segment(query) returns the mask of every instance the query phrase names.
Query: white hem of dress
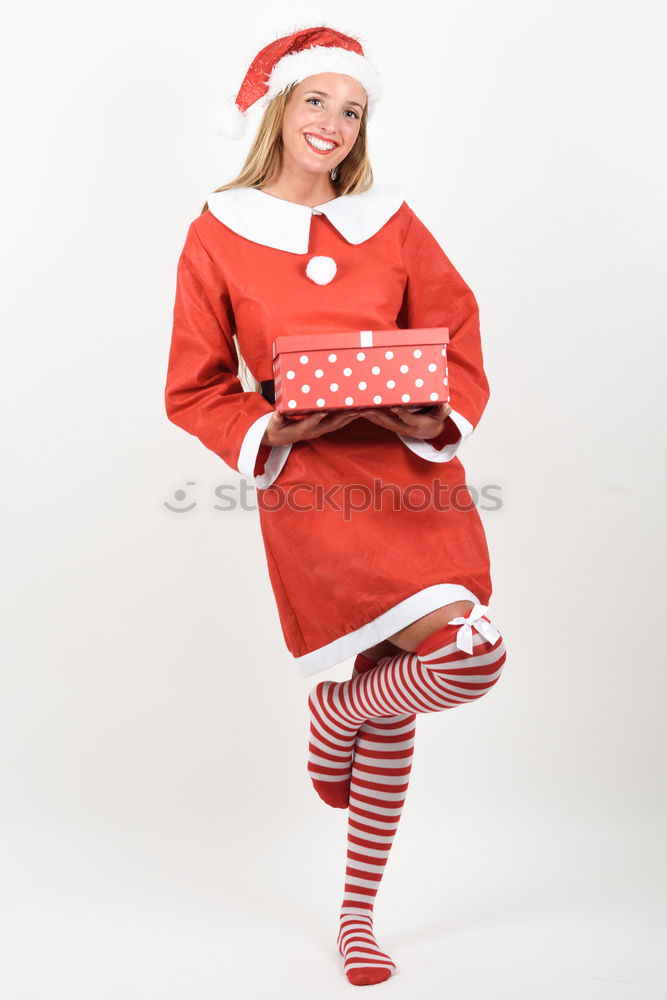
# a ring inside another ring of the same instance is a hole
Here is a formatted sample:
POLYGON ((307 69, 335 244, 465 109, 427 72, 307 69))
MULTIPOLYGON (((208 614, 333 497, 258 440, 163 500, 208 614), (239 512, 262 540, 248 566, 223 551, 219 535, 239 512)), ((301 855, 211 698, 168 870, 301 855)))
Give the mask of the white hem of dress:
POLYGON ((370 622, 322 647, 311 652, 295 658, 297 672, 302 676, 307 676, 327 669, 385 640, 391 635, 432 611, 455 601, 469 600, 476 604, 482 604, 470 590, 459 584, 443 583, 430 586, 408 597, 370 622))

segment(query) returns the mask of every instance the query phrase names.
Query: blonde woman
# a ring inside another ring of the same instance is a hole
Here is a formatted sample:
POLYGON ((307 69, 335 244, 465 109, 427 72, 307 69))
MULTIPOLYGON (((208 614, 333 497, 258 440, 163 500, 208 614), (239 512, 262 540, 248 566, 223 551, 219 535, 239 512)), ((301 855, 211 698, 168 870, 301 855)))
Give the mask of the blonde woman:
POLYGON ((373 183, 366 129, 380 95, 380 80, 358 39, 321 25, 271 41, 253 60, 235 100, 236 125, 245 126, 248 109, 257 103, 265 111, 240 175, 210 194, 201 214, 190 224, 179 263, 165 397, 167 416, 255 484, 269 574, 286 644, 301 675, 317 674, 355 655, 353 675, 347 682, 320 681, 309 694, 308 772, 319 797, 334 808, 349 808, 345 880, 336 942, 348 981, 360 986, 388 979, 397 967, 375 938, 372 910, 407 792, 417 713, 442 711, 478 699, 496 683, 506 659, 504 640, 487 613, 491 590, 488 544, 457 453, 480 420, 489 396, 480 343, 479 312, 475 297, 424 224, 406 203, 402 186, 373 183), (350 409, 310 412, 296 421, 275 410, 271 347, 280 333, 419 328, 448 327, 449 404, 354 408, 354 374, 350 368, 350 409))

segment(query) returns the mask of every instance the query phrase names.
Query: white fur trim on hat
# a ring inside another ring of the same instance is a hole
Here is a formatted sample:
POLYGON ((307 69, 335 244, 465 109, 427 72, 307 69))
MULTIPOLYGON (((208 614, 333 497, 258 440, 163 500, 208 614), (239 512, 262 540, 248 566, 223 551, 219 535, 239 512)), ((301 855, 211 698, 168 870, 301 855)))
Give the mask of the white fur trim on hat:
POLYGON ((208 116, 210 124, 219 135, 232 139, 240 139, 246 134, 248 123, 248 115, 243 113, 236 102, 235 95, 231 95, 218 107, 209 109, 208 116))
POLYGON ((345 48, 329 46, 312 46, 306 49, 283 56, 274 66, 269 78, 267 94, 263 98, 264 107, 276 95, 293 83, 299 82, 309 76, 321 73, 332 72, 351 76, 363 86, 368 96, 368 115, 383 91, 379 75, 366 57, 345 48))

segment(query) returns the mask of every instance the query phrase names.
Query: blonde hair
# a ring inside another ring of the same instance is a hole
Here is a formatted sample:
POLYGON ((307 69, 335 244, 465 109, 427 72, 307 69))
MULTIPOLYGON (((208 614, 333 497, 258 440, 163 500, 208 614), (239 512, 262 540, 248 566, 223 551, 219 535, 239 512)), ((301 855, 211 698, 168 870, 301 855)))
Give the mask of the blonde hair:
MULTIPOLYGON (((216 192, 239 187, 261 187, 270 183, 279 171, 281 163, 283 112, 297 83, 293 83, 278 94, 268 103, 245 161, 237 177, 215 189, 216 192)), ((355 144, 342 162, 338 165, 336 179, 332 179, 337 197, 345 194, 360 193, 370 188, 373 182, 373 175, 368 155, 367 140, 367 103, 362 113, 359 131, 355 144)), ((246 390, 261 393, 261 384, 252 374, 242 356, 237 336, 233 334, 239 365, 239 379, 246 390)), ((209 210, 208 202, 204 202, 200 215, 209 210)))

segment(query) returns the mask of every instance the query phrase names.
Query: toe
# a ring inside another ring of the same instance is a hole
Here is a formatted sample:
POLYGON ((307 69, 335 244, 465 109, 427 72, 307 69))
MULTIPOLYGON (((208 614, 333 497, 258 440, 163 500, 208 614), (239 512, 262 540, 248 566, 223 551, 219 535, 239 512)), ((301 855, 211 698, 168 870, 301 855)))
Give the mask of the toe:
POLYGON ((384 981, 390 977, 392 973, 389 969, 367 967, 349 970, 347 973, 348 980, 355 985, 366 985, 378 983, 384 981))

